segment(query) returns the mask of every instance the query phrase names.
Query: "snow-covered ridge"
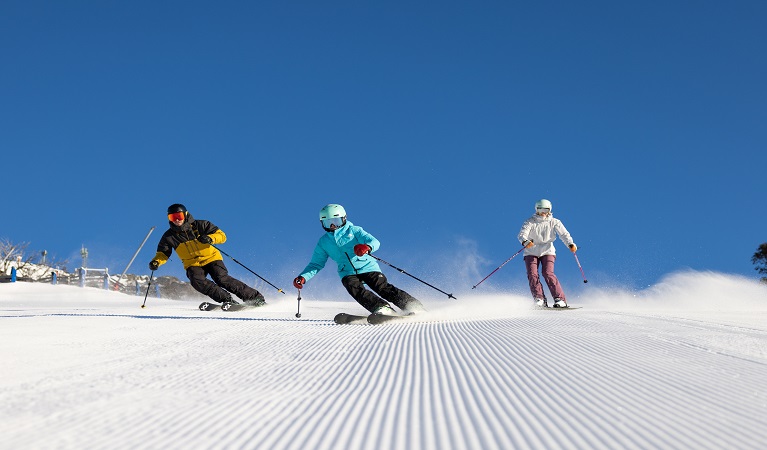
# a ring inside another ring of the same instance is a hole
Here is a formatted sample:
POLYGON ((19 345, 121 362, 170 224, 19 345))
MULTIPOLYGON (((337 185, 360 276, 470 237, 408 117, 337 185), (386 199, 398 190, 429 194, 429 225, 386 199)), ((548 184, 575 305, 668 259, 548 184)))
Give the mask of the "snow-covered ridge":
MULTIPOLYGON (((137 290, 146 294, 148 287, 151 291, 151 295, 155 297, 158 293, 162 297, 174 299, 193 298, 202 299, 203 297, 193 289, 189 283, 172 276, 164 276, 152 277, 150 286, 150 275, 120 274, 114 274, 109 272, 108 268, 79 268, 73 273, 42 264, 26 262, 16 269, 16 280, 27 282, 72 285, 113 290, 128 294, 135 294, 137 290)), ((1 281, 9 282, 12 269, 18 265, 14 262, 6 265, 5 276, 1 281)))
POLYGON ((767 447, 767 289, 758 283, 724 274, 691 272, 671 275, 652 288, 637 293, 595 288, 572 302, 584 308, 572 311, 538 311, 529 309, 530 298, 509 295, 462 297, 459 301, 425 300, 432 312, 424 322, 392 325, 333 325, 332 316, 339 311, 362 313, 354 301, 317 300, 308 293, 301 302, 302 319, 295 319, 296 299, 285 296, 258 310, 235 313, 196 311, 196 302, 148 298, 146 310, 139 307, 143 298, 95 289, 27 283, 0 284, 0 417, 0 448, 234 448, 319 449, 702 448, 754 449, 767 447))

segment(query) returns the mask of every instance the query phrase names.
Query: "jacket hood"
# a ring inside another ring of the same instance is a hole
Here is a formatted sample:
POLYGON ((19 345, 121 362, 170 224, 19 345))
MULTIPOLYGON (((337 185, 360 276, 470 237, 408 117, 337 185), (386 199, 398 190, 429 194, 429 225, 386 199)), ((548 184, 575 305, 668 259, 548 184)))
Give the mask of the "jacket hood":
POLYGON ((345 224, 341 227, 333 231, 333 237, 336 242, 338 246, 342 246, 354 239, 354 235, 351 230, 353 223, 347 220, 345 224))

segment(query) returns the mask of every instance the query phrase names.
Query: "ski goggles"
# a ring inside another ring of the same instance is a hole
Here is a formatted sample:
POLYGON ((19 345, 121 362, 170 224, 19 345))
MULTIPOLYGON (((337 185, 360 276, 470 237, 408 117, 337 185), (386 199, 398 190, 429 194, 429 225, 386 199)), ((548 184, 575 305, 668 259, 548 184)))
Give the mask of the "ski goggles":
POLYGON ((341 217, 332 217, 334 218, 322 219, 321 218, 321 222, 324 228, 330 228, 332 224, 333 225, 334 225, 338 228, 339 228, 343 225, 344 219, 341 217))
POLYGON ((550 213, 550 208, 536 208, 537 213, 550 213))
POLYGON ((173 222, 176 221, 181 221, 185 220, 185 213, 183 212, 177 212, 173 213, 169 213, 168 216, 169 221, 173 222))

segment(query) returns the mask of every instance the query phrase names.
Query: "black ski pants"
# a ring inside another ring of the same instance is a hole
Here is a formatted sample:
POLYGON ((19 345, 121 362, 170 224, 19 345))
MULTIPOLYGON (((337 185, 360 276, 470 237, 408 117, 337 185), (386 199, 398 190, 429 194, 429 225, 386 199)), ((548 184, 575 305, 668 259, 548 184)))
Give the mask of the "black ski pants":
POLYGON ((219 260, 210 263, 204 266, 192 266, 187 269, 186 273, 193 288, 217 302, 221 303, 231 300, 230 292, 234 294, 242 300, 253 300, 259 294, 257 290, 230 276, 226 267, 223 261, 219 260), (208 280, 207 276, 209 274, 213 281, 208 280))
POLYGON ((370 272, 346 276, 342 278, 342 283, 349 293, 359 304, 372 313, 378 308, 387 304, 382 298, 392 303, 400 309, 403 310, 410 301, 418 301, 408 293, 396 287, 388 282, 384 274, 380 272, 370 272), (365 289, 364 284, 367 284, 373 292, 365 289), (378 296, 372 293, 375 292, 378 296))

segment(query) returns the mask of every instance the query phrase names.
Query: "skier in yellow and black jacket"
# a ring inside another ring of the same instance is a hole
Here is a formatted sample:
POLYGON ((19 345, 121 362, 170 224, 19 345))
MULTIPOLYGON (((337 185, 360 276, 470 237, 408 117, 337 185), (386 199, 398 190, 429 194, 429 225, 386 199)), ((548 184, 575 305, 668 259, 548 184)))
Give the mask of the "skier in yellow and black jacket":
POLYGON ((266 304, 263 295, 243 282, 230 276, 220 253, 212 244, 223 244, 226 240, 226 234, 209 220, 195 220, 183 204, 174 204, 167 208, 170 228, 163 234, 157 247, 157 253, 149 265, 150 270, 156 270, 169 259, 174 249, 181 259, 191 284, 197 291, 220 303, 239 303, 232 298, 230 292, 241 298, 246 305, 261 306, 266 304), (209 281, 208 274, 213 280, 209 281))

